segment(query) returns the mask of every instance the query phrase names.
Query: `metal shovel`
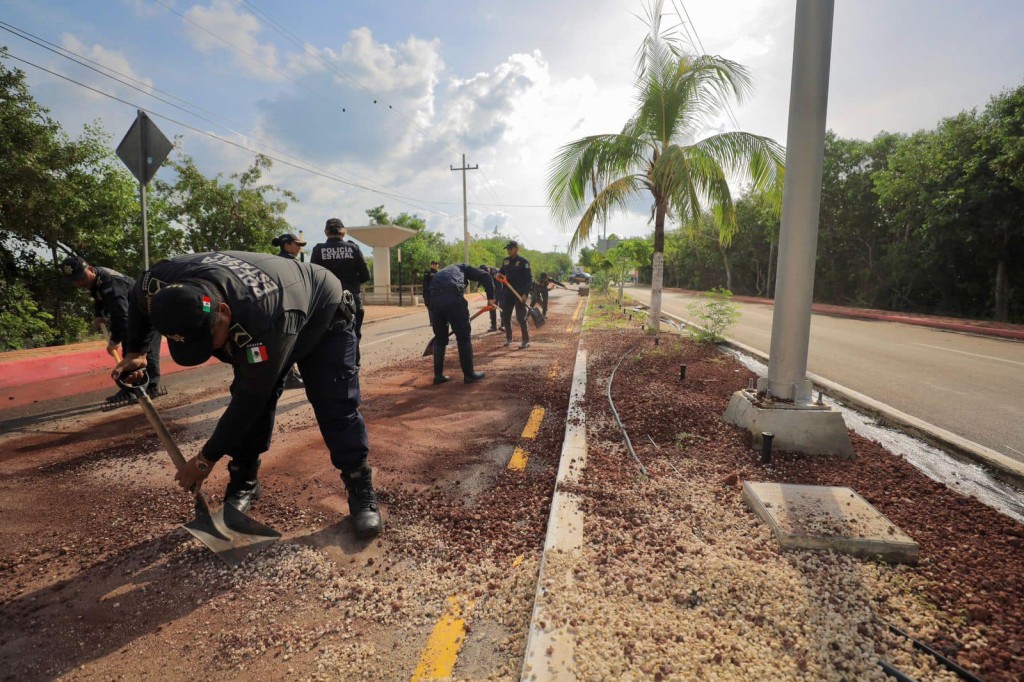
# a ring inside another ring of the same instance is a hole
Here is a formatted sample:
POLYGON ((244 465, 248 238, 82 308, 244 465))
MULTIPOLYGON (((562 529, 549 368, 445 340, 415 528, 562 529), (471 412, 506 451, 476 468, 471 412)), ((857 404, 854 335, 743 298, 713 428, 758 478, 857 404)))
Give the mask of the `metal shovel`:
POLYGON ((513 286, 509 282, 506 276, 500 273, 494 277, 498 281, 502 283, 526 306, 528 314, 537 328, 541 328, 546 321, 542 313, 534 307, 529 305, 525 296, 519 294, 513 286))
MULTIPOLYGON (((229 567, 236 567, 249 554, 275 542, 282 537, 280 533, 254 520, 230 505, 225 505, 216 512, 212 512, 202 490, 194 489, 196 519, 183 526, 188 532, 211 550, 229 567)), ((187 463, 146 391, 149 381, 146 372, 143 383, 129 386, 118 379, 118 384, 134 393, 147 419, 179 472, 187 463)), ((115 359, 120 360, 115 350, 115 359)))

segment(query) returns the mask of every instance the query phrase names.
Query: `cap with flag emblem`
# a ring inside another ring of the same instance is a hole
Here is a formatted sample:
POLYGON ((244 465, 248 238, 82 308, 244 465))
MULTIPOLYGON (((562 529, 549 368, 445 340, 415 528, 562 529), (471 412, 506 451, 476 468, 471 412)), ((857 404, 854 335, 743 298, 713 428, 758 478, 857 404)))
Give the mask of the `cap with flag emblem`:
POLYGON ((211 357, 213 349, 212 313, 219 303, 214 293, 197 281, 164 285, 154 296, 150 304, 150 315, 153 326, 168 340, 168 347, 173 360, 181 366, 192 366, 201 364, 211 357))

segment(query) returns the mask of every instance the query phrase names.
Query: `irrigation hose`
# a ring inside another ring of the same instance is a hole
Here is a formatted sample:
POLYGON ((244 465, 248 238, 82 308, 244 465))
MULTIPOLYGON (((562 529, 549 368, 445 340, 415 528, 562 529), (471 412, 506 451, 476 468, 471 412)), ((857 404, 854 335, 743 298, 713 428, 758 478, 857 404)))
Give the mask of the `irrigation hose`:
POLYGON ((612 412, 616 422, 623 435, 627 449, 644 476, 649 476, 648 471, 638 457, 633 447, 630 439, 612 399, 612 387, 615 375, 619 367, 628 355, 632 353, 640 347, 639 344, 622 356, 610 375, 607 388, 607 398, 612 412))
POLYGON ((879 659, 879 664, 883 671, 887 676, 895 679, 899 682, 916 682, 915 679, 903 673, 884 660, 879 659))
POLYGON ((933 648, 914 638, 894 625, 890 624, 888 625, 890 632, 910 641, 914 647, 932 656, 942 665, 962 679, 968 682, 983 682, 983 680, 965 669, 933 648))

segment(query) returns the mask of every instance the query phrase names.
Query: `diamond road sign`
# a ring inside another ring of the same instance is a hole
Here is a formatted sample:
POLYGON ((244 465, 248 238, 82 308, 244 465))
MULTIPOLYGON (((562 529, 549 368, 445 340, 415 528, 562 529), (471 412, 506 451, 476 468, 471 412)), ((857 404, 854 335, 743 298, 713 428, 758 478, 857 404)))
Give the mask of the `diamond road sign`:
POLYGON ((146 185, 155 175, 157 171, 172 149, 172 144, 144 112, 139 111, 137 118, 117 148, 116 153, 140 183, 146 185))

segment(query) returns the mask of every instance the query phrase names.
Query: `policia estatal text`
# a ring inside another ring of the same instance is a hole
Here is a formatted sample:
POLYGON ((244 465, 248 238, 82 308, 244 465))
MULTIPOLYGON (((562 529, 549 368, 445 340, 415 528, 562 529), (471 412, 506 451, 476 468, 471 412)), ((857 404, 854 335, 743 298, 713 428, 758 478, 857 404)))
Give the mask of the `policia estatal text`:
POLYGON ((340 219, 332 218, 327 220, 325 228, 326 242, 314 245, 309 262, 325 267, 335 275, 340 282, 343 289, 352 293, 356 304, 356 316, 354 328, 356 339, 356 366, 360 364, 361 356, 359 348, 363 320, 365 313, 362 297, 362 285, 370 279, 369 271, 359 246, 350 240, 345 240, 346 230, 340 219))

